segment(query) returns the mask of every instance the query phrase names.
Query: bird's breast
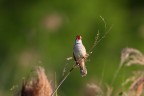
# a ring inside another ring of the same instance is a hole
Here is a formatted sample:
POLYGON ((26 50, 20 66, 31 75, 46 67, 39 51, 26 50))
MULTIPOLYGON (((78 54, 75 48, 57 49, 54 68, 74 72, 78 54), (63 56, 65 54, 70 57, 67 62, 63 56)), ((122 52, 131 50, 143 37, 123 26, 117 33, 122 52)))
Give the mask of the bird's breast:
POLYGON ((86 55, 86 51, 85 47, 81 44, 76 44, 74 47, 74 54, 76 59, 78 59, 84 57, 86 55))

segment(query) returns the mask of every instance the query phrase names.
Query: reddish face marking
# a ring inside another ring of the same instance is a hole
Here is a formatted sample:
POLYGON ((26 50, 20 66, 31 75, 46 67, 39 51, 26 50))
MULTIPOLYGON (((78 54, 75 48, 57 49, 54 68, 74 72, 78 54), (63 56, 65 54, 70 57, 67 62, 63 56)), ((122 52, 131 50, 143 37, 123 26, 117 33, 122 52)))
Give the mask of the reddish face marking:
POLYGON ((80 40, 81 38, 80 34, 79 36, 78 34, 76 37, 77 40, 80 40))

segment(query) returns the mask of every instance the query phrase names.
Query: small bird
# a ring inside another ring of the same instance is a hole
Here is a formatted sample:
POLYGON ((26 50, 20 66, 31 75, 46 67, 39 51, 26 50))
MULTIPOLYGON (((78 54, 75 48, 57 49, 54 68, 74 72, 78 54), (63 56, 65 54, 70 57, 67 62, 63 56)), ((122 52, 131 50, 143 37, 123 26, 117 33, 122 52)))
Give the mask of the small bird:
POLYGON ((82 77, 87 75, 87 70, 85 64, 86 60, 88 56, 88 53, 87 55, 86 50, 82 42, 82 37, 79 35, 77 35, 76 38, 73 50, 73 54, 74 60, 75 60, 77 65, 79 66, 81 75, 82 77))

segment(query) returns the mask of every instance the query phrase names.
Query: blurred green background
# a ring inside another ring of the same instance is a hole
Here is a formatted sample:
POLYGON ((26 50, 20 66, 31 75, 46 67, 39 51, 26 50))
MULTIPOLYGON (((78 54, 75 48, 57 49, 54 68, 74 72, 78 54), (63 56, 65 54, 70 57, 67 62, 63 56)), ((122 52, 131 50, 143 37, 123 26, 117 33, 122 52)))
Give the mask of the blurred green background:
MULTIPOLYGON (((123 48, 127 47, 131 47, 136 48, 143 52, 144 52, 144 1, 140 0, 78 0, 1 0, 0 3, 0 96, 12 96, 12 92, 10 90, 13 86, 21 84, 23 78, 28 76, 31 70, 35 66, 39 65, 44 67, 49 78, 53 82, 52 78, 54 73, 57 72, 57 83, 62 79, 62 72, 65 65, 68 62, 69 69, 73 64, 73 61, 66 61, 66 58, 72 56, 73 47, 76 34, 80 34, 83 38, 83 42, 88 52, 93 44, 96 35, 99 29, 100 37, 105 33, 105 29, 104 24, 100 17, 101 16, 105 19, 107 26, 107 31, 113 24, 112 30, 108 34, 94 49, 87 63, 88 75, 82 78, 79 73, 79 69, 75 69, 61 86, 58 92, 58 96, 79 96, 84 85, 91 81, 98 82, 102 82, 103 87, 106 83, 111 84, 112 79, 120 61, 120 53, 123 48)), ((131 67, 124 68, 118 76, 113 86, 114 88, 121 89, 121 84, 130 74, 130 70, 137 70, 140 66, 133 66, 131 67)))

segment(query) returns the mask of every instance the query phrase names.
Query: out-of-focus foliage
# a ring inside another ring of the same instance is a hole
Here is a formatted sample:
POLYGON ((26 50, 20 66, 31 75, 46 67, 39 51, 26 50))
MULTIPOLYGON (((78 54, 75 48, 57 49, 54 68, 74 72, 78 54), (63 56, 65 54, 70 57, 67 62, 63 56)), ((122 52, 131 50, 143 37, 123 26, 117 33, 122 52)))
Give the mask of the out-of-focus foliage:
MULTIPOLYGON (((13 0, 1 0, 0 3, 0 86, 0 96, 4 96, 13 95, 10 89, 14 86, 19 85, 23 77, 27 77, 31 71, 32 67, 39 65, 44 66, 47 72, 49 77, 53 77, 55 71, 57 74, 57 81, 61 80, 62 76, 62 71, 64 66, 66 62, 66 58, 72 55, 73 46, 76 34, 82 35, 84 44, 89 51, 94 41, 94 39, 99 29, 101 37, 105 32, 104 22, 101 20, 100 15, 104 18, 107 24, 107 29, 112 25, 113 25, 112 29, 106 37, 97 45, 93 51, 93 54, 90 55, 89 62, 87 62, 88 74, 87 76, 83 78, 81 77, 78 69, 74 70, 60 88, 58 92, 59 96, 79 96, 80 91, 85 84, 89 81, 94 80, 101 81, 103 85, 105 83, 110 84, 118 66, 120 61, 120 55, 121 49, 128 46, 131 47, 136 48, 144 52, 144 14, 144 2, 141 0, 86 0, 88 1, 80 0, 13 0)), ((121 83, 126 79, 129 74, 129 71, 133 69, 133 70, 142 69, 137 66, 123 68, 115 81, 113 85, 116 88, 122 88, 121 83)), ((69 64, 68 66, 72 66, 73 62, 68 60, 69 64)))

